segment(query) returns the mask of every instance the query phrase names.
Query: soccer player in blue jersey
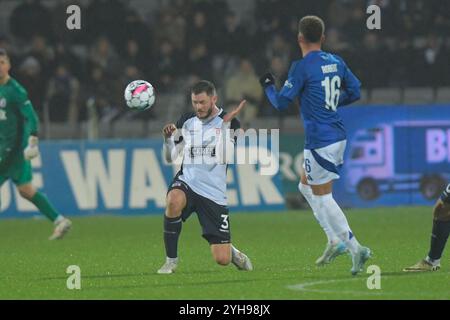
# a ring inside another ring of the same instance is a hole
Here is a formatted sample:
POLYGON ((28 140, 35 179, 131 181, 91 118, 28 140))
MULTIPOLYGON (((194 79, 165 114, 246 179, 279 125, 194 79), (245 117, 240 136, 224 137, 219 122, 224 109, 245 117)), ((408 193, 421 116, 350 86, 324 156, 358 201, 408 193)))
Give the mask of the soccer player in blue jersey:
POLYGON ((434 207, 433 214, 433 221, 432 234, 430 244, 430 248, 427 256, 414 265, 403 269, 406 272, 417 272, 438 271, 441 267, 440 262, 448 239, 450 234, 450 183, 442 193, 440 198, 437 201, 434 207))
POLYGON ((293 62, 286 81, 282 89, 278 92, 275 86, 274 78, 269 72, 262 77, 260 81, 265 90, 266 95, 273 107, 280 111, 286 109, 295 98, 299 98, 306 137, 304 155, 303 173, 299 187, 300 192, 304 195, 314 212, 315 216, 324 230, 328 238, 328 243, 324 253, 315 263, 320 266, 328 263, 348 249, 352 256, 352 264, 351 273, 355 275, 362 270, 364 264, 369 258, 371 254, 370 249, 360 245, 350 228, 345 215, 333 198, 332 193, 333 180, 339 179, 339 169, 342 164, 346 143, 346 132, 342 121, 337 111, 338 107, 348 105, 360 98, 360 82, 350 70, 342 59, 338 56, 321 50, 321 46, 325 38, 324 34, 325 28, 324 22, 317 16, 305 16, 299 21, 298 43, 303 55, 303 59, 293 62))

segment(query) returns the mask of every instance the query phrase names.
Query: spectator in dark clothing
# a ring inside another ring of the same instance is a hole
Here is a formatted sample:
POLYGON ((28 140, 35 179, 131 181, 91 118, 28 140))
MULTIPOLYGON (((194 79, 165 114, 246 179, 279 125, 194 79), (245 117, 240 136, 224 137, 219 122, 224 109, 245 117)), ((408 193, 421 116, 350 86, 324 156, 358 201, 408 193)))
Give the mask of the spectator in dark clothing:
POLYGON ((40 80, 46 81, 50 78, 52 71, 52 62, 54 58, 54 53, 51 47, 46 44, 46 38, 40 35, 37 35, 32 38, 32 45, 30 50, 27 55, 33 57, 38 61, 41 69, 40 74, 44 78, 40 80))
POLYGON ((116 49, 122 47, 127 36, 125 25, 125 17, 126 7, 123 1, 116 0, 97 0, 91 1, 86 9, 84 21, 88 40, 91 42, 95 41, 96 37, 100 34, 105 36, 116 49))
POLYGON ((157 54, 157 58, 154 62, 156 66, 156 83, 159 90, 163 92, 171 89, 171 84, 173 84, 176 76, 184 71, 180 63, 179 56, 172 44, 169 41, 165 40, 160 44, 158 55, 157 54))
POLYGON ((46 38, 51 40, 53 37, 52 18, 51 13, 46 7, 42 5, 40 0, 25 0, 13 10, 10 19, 10 26, 12 34, 22 40, 26 41, 30 41, 33 36, 38 35, 45 36, 46 38))
POLYGON ((142 51, 140 46, 136 40, 131 39, 126 42, 126 49, 123 57, 123 61, 126 66, 130 66, 130 65, 134 66, 139 69, 143 76, 150 74, 152 70, 151 67, 153 67, 153 63, 148 63, 154 60, 142 51))
POLYGON ((224 23, 223 27, 219 30, 217 30, 212 40, 213 45, 211 50, 216 54, 226 54, 232 56, 242 56, 250 54, 252 44, 249 37, 247 30, 243 27, 239 20, 237 16, 234 12, 228 12, 223 19, 224 23), (241 45, 236 45, 238 43, 241 45))
POLYGON ((55 75, 50 79, 47 92, 47 98, 49 109, 49 115, 50 121, 71 124, 76 124, 79 116, 79 88, 80 86, 78 81, 70 72, 67 66, 63 64, 59 64, 56 68, 55 75))
POLYGON ((189 74, 198 74, 202 75, 206 79, 210 79, 212 75, 211 60, 208 48, 205 42, 200 42, 198 43, 193 43, 190 49, 188 59, 187 66, 187 70, 189 74))
POLYGON ((91 49, 89 56, 89 61, 90 65, 95 66, 101 67, 106 75, 106 76, 111 77, 115 77, 120 73, 119 66, 119 61, 118 56, 115 50, 110 44, 109 40, 102 35, 91 49))
POLYGON ((68 45, 62 42, 58 41, 54 46, 54 58, 52 62, 52 71, 54 72, 57 68, 58 65, 64 65, 67 70, 77 78, 80 79, 84 79, 85 77, 86 70, 84 69, 82 61, 71 51, 68 45))
POLYGON ((42 72, 42 68, 38 60, 31 56, 27 56, 23 61, 18 68, 18 72, 17 76, 18 80, 27 90, 29 99, 33 102, 33 106, 40 117, 43 116, 43 108, 44 100, 46 89, 46 83, 43 79, 42 72))
POLYGON ((210 43, 211 37, 211 29, 207 22, 206 14, 202 11, 195 11, 187 26, 186 42, 187 50, 193 46, 193 44, 200 43, 210 43))

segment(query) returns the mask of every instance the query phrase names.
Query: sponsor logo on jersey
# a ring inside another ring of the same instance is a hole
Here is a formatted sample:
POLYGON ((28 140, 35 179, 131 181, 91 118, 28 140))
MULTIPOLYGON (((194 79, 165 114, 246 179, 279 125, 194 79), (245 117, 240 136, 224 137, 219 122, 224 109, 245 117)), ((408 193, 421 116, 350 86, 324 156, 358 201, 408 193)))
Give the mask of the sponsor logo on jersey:
POLYGON ((198 147, 191 147, 190 152, 191 159, 192 158, 200 156, 207 156, 214 157, 216 153, 215 146, 200 146, 198 147))
POLYGON ((5 108, 7 103, 5 98, 1 98, 0 101, 0 108, 5 108))

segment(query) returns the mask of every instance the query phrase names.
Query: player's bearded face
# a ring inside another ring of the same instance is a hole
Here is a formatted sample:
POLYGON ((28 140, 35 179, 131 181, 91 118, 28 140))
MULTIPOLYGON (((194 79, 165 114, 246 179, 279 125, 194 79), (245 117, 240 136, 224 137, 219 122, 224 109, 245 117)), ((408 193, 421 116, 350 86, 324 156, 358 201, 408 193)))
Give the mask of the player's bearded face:
POLYGON ((192 104, 197 117, 200 119, 206 119, 210 117, 214 109, 214 107, 217 101, 217 97, 215 96, 209 96, 205 93, 200 93, 202 94, 192 94, 191 99, 192 97, 192 104))

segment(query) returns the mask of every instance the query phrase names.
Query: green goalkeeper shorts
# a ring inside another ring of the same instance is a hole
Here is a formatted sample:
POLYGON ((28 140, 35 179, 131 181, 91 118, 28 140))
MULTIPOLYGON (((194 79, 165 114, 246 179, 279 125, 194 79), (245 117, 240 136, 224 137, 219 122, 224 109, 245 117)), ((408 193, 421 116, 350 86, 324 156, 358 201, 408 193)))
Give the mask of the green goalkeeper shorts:
POLYGON ((32 180, 32 171, 31 162, 24 159, 23 155, 20 153, 16 153, 11 155, 7 162, 0 165, 0 187, 6 180, 10 179, 17 185, 22 185, 30 183, 32 180))

